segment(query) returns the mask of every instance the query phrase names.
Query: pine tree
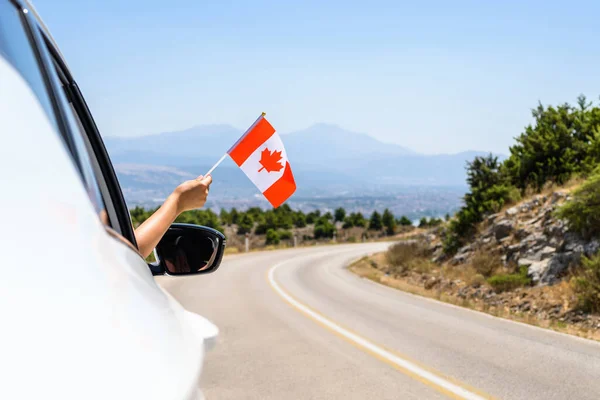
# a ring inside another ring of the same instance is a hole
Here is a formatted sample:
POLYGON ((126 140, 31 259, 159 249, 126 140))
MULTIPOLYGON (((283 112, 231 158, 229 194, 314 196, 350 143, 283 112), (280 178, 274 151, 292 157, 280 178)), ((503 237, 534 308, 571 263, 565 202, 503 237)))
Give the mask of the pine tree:
POLYGON ((369 230, 381 230, 383 227, 381 215, 376 211, 374 211, 371 216, 369 222, 369 230))

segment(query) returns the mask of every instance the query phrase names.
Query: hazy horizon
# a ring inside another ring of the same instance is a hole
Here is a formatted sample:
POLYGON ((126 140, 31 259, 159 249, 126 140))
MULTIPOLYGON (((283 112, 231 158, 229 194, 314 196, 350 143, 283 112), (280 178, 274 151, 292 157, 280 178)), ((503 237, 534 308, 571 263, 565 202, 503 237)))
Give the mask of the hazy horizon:
MULTIPOLYGON (((479 153, 484 152, 489 152, 495 155, 504 156, 508 155, 508 148, 506 152, 496 152, 485 149, 468 148, 452 152, 422 153, 406 146, 401 143, 396 143, 380 139, 366 132, 359 132, 348 128, 340 124, 318 122, 294 131, 284 132, 278 131, 279 134, 285 137, 287 135, 301 133, 302 131, 310 129, 314 127, 323 125, 340 129, 357 134, 366 135, 384 144, 391 144, 401 146, 412 152, 416 155, 453 155, 463 153, 475 152, 479 153)), ((192 126, 178 130, 171 130, 158 132, 140 133, 139 135, 123 136, 105 136, 109 139, 133 139, 142 137, 188 131, 198 128, 204 128, 212 126, 217 127, 230 127, 235 129, 242 133, 248 128, 242 128, 226 123, 212 123, 210 124, 196 124, 192 126)))

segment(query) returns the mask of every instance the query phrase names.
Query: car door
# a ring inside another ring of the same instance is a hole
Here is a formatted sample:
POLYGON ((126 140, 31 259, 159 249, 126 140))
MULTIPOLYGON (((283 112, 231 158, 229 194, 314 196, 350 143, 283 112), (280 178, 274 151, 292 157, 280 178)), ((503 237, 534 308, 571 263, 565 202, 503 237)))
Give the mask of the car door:
POLYGON ((11 90, 0 94, 1 113, 6 112, 8 123, 0 126, 13 132, 16 138, 3 145, 2 182, 13 191, 1 204, 13 213, 3 220, 8 228, 1 244, 12 272, 2 279, 3 298, 14 300, 4 321, 19 328, 18 332, 8 331, 8 340, 2 340, 2 362, 13 361, 16 370, 14 382, 0 389, 0 397, 118 398, 192 399, 197 397, 197 384, 204 353, 205 320, 186 311, 156 284, 146 262, 137 251, 129 215, 109 160, 88 110, 75 82, 57 57, 58 53, 28 6, 18 1, 0 0, 0 87, 11 90), (35 381, 33 385, 26 385, 27 379, 35 381), (20 367, 26 359, 28 367, 20 367))

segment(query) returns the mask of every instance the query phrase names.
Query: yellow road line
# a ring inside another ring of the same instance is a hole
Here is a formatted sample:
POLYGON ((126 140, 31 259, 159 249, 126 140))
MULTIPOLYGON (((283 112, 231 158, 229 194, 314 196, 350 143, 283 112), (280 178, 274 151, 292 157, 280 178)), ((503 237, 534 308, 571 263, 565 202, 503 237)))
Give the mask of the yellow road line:
POLYGON ((440 374, 418 364, 406 357, 396 352, 392 352, 377 344, 343 327, 306 305, 295 299, 280 286, 274 278, 275 270, 290 261, 286 261, 273 266, 267 273, 267 280, 275 292, 293 307, 334 334, 378 359, 395 368, 408 376, 429 386, 451 398, 474 400, 491 399, 492 397, 456 381, 445 377, 440 374))

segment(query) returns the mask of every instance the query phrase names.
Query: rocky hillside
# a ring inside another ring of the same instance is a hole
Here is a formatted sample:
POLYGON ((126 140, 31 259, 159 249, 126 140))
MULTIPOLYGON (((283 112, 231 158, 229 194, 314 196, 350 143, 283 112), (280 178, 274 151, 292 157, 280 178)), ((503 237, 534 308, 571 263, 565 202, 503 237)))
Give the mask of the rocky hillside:
MULTIPOLYGON (((501 212, 485 216, 466 246, 461 247, 453 256, 445 256, 443 243, 449 224, 435 228, 395 245, 387 252, 361 261, 351 267, 355 273, 393 287, 496 315, 591 338, 600 339, 600 315, 594 307, 582 307, 582 293, 573 283, 582 277, 582 256, 596 258, 600 245, 599 239, 585 239, 571 229, 566 221, 557 217, 557 210, 567 203, 571 204, 578 199, 577 190, 562 189, 544 194, 539 194, 515 204, 501 212)), ((596 304, 598 276, 595 269, 584 285, 592 289, 585 294, 596 304)))
MULTIPOLYGON (((462 247, 450 261, 454 265, 466 264, 478 250, 498 255, 504 266, 525 267, 534 285, 554 284, 566 274, 570 266, 578 265, 582 255, 591 256, 599 250, 600 243, 597 239, 585 240, 576 233, 570 232, 565 222, 554 217, 557 207, 571 199, 567 191, 556 191, 548 195, 537 195, 530 199, 499 213, 488 216, 479 228, 479 233, 469 245, 462 247)), ((440 246, 436 243, 434 251, 437 262, 441 261, 443 257, 440 246)))

